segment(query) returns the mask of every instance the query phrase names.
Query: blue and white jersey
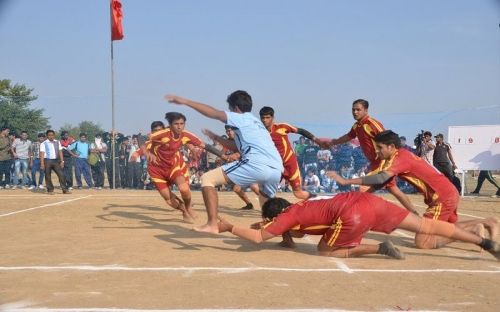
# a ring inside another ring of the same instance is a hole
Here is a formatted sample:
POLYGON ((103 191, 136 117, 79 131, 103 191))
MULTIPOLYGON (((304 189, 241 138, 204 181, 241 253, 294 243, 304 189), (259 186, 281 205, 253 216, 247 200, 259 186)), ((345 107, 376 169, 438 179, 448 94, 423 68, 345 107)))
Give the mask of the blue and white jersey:
POLYGON ((246 160, 256 164, 266 165, 273 168, 278 169, 282 172, 283 168, 282 160, 277 149, 274 144, 268 131, 264 126, 261 121, 249 112, 243 113, 225 112, 227 117, 227 122, 226 124, 232 127, 235 133, 235 143, 241 155, 241 159, 242 161, 246 160))

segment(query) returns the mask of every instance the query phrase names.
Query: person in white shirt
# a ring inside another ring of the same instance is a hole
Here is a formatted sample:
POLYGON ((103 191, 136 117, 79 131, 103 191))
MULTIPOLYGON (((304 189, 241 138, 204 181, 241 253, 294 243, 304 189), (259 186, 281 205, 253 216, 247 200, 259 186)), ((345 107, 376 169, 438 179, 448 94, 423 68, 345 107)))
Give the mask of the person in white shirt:
POLYGON ((40 159, 41 163, 40 168, 45 171, 45 178, 47 190, 48 194, 54 195, 54 187, 51 176, 52 171, 55 171, 58 177, 61 188, 64 194, 71 194, 68 190, 66 186, 65 180, 62 169, 64 167, 64 163, 61 145, 59 141, 55 140, 55 132, 52 130, 47 130, 46 133, 47 139, 40 146, 40 159))
POLYGON ((16 138, 13 143, 12 146, 14 152, 15 164, 14 162, 15 169, 15 173, 13 181, 13 188, 16 188, 18 185, 18 180, 20 175, 22 176, 22 180, 20 187, 26 188, 28 184, 28 171, 29 163, 31 156, 31 150, 32 142, 28 138, 28 133, 22 130, 20 138, 16 138))
POLYGON ((91 165, 92 177, 94 181, 94 187, 101 190, 104 185, 105 158, 105 154, 108 148, 106 143, 102 139, 102 134, 96 134, 94 141, 90 145, 91 153, 94 153, 99 156, 98 160, 95 164, 91 165))
POLYGON ((305 176, 303 186, 305 190, 313 193, 318 192, 320 185, 320 181, 313 168, 311 168, 307 170, 307 175, 305 176))

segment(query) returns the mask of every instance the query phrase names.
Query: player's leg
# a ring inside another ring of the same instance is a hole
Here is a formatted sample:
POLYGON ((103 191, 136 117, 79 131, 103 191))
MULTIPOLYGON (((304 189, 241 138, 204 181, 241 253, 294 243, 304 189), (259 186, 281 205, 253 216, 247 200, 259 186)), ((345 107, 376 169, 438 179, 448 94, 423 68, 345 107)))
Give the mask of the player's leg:
POLYGON ((203 174, 201 183, 202 185, 202 194, 204 202, 206 207, 208 218, 207 223, 201 226, 194 227, 194 230, 202 232, 218 233, 218 228, 217 224, 218 220, 218 196, 217 191, 215 187, 224 184, 231 182, 226 176, 221 166, 209 171, 203 174))
POLYGON ((307 199, 311 197, 311 193, 302 189, 302 179, 297 161, 294 157, 291 160, 284 163, 284 169, 283 178, 288 182, 292 189, 293 193, 296 198, 303 199, 307 199))
MULTIPOLYGON (((494 241, 484 238, 482 238, 474 233, 468 232, 454 225, 454 224, 442 221, 419 217, 412 214, 409 214, 398 226, 398 228, 414 232, 424 236, 441 236, 454 240, 476 244, 489 252, 500 260, 500 245, 494 241)), ((425 237, 421 238, 425 241, 425 237)), ((417 240, 417 235, 415 239, 417 240)))
POLYGON ((240 209, 244 210, 249 210, 253 209, 253 206, 248 196, 247 196, 245 191, 238 185, 233 185, 233 190, 240 198, 240 199, 244 201, 246 205, 240 209))
POLYGON ((192 198, 190 189, 188 184, 184 176, 180 175, 175 178, 175 183, 181 195, 184 204, 183 205, 184 210, 183 213, 183 217, 186 221, 190 221, 192 222, 195 218, 196 220, 196 215, 193 210, 192 207, 192 198))

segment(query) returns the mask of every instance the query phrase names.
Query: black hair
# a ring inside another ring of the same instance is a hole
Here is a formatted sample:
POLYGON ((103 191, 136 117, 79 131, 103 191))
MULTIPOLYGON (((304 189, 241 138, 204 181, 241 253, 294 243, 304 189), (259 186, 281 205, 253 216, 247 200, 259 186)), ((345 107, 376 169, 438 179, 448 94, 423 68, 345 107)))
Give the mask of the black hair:
POLYGON ((160 127, 163 129, 164 127, 165 129, 165 126, 163 122, 161 121, 155 121, 151 123, 151 130, 152 132, 155 128, 160 127))
POLYGON ((389 145, 393 144, 396 148, 400 148, 401 146, 401 141, 399 135, 391 130, 386 130, 378 134, 374 137, 375 142, 387 145, 389 145))
POLYGON ((271 115, 269 116, 274 117, 274 110, 273 108, 268 106, 263 106, 259 112, 260 117, 267 115, 271 115))
POLYGON ((310 173, 316 174, 316 170, 312 167, 310 168, 308 168, 306 172, 307 173, 312 172, 310 173))
POLYGON ((47 136, 43 133, 38 133, 37 137, 39 138, 41 137, 45 137, 47 136))
POLYGON ((366 109, 370 108, 369 107, 369 102, 363 99, 358 99, 354 101, 352 105, 354 106, 356 104, 360 104, 366 109))
POLYGON ((277 197, 270 199, 263 204, 262 209, 262 218, 267 219, 271 220, 278 215, 285 209, 289 206, 291 205, 291 203, 285 199, 277 197))
POLYGON ((167 112, 165 115, 165 119, 167 120, 169 124, 171 124, 175 121, 179 119, 183 119, 185 123, 186 119, 186 117, 182 113, 174 112, 167 112))
POLYGON ((3 131, 9 129, 9 130, 12 129, 8 126, 2 126, 0 131, 3 131))
POLYGON ((27 134, 29 133, 25 130, 23 130, 19 133, 21 134, 26 133, 27 134))
POLYGON ((49 133, 55 134, 55 131, 50 129, 46 131, 46 134, 48 137, 49 133))
POLYGON ((65 136, 64 135, 68 134, 68 131, 64 130, 62 131, 61 132, 61 136, 65 136))
POLYGON ((79 135, 79 137, 85 136, 86 138, 87 136, 87 134, 83 132, 82 131, 79 135))
POLYGON ((225 130, 233 129, 233 127, 229 125, 226 124, 224 127, 225 127, 225 130))
POLYGON ((426 131, 422 134, 425 136, 432 136, 432 133, 430 131, 426 131))
POLYGON ((229 95, 227 98, 227 102, 232 109, 237 108, 242 112, 251 112, 252 108, 252 98, 246 91, 238 90, 229 95))

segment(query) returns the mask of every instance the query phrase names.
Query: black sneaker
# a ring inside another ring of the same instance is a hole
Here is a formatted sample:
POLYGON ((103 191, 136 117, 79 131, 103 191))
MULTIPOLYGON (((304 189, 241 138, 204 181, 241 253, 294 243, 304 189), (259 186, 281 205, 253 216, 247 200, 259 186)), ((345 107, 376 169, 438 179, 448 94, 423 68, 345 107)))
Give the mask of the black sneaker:
POLYGON ((73 194, 68 190, 63 190, 63 194, 73 194))
POLYGON ((252 210, 254 208, 252 203, 250 203, 245 206, 241 208, 239 209, 241 210, 252 210))
POLYGON ((378 253, 381 254, 389 256, 389 257, 401 260, 405 259, 405 257, 404 253, 394 246, 392 242, 388 240, 384 242, 380 244, 379 243, 379 248, 378 253))
POLYGON ((500 244, 494 241, 492 241, 492 245, 493 245, 490 249, 486 250, 491 254, 498 260, 500 260, 500 244))

